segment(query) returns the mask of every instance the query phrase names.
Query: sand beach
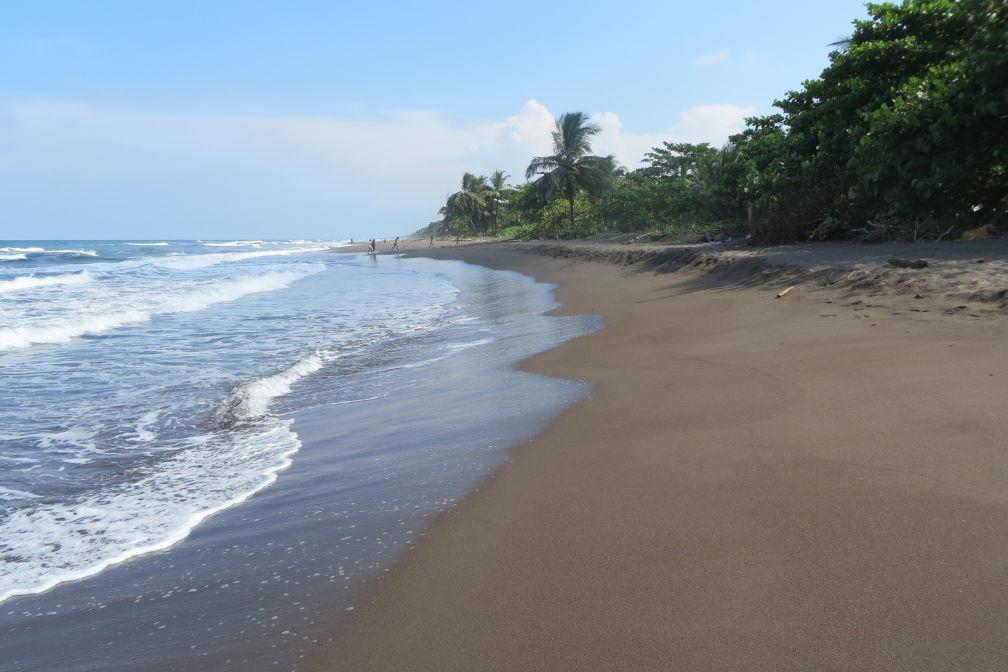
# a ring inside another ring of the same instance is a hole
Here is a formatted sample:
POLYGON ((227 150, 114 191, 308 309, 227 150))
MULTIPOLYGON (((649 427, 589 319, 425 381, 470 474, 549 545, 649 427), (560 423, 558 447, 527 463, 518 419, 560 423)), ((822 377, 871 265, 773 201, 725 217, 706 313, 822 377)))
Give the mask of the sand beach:
POLYGON ((593 382, 593 391, 530 441, 472 495, 434 520, 413 549, 369 590, 314 667, 321 670, 880 670, 999 669, 1008 657, 1008 599, 1003 559, 1008 555, 1008 464, 1003 451, 1008 422, 1002 403, 1008 378, 1008 344, 1002 304, 1006 245, 998 241, 891 246, 824 245, 747 248, 579 243, 419 244, 416 253, 518 271, 555 284, 562 314, 599 314, 607 327, 523 362, 526 370, 593 382), (890 257, 927 257, 927 269, 902 269, 887 263, 890 257))

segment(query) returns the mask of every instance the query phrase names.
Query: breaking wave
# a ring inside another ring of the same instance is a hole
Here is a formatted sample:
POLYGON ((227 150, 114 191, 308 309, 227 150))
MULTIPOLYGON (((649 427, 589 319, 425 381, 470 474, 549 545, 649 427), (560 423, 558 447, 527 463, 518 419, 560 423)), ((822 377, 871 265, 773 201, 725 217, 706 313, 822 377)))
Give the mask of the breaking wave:
POLYGON ((326 249, 321 247, 267 250, 243 252, 227 252, 192 255, 181 254, 164 257, 151 262, 156 266, 180 270, 192 270, 204 268, 227 262, 233 262, 269 256, 287 256, 303 253, 321 251, 326 249))
POLYGON ((8 327, 0 329, 0 350, 29 347, 33 345, 64 343, 82 336, 97 334, 127 325, 145 322, 157 315, 199 311, 215 304, 235 300, 251 294, 278 290, 309 274, 304 272, 278 272, 264 275, 224 281, 202 286, 192 290, 154 299, 146 307, 120 310, 104 313, 69 314, 47 323, 29 326, 8 327))
POLYGON ((251 246, 258 246, 265 242, 261 240, 248 240, 246 241, 233 241, 211 242, 203 242, 202 245, 209 247, 228 247, 251 246))
POLYGON ((0 280, 0 293, 6 293, 51 286, 72 285, 84 284, 92 281, 92 276, 86 271, 77 273, 43 276, 30 275, 17 277, 7 280, 0 280))
POLYGON ((78 249, 50 249, 38 247, 0 247, 0 255, 15 254, 23 255, 32 254, 54 254, 67 255, 73 257, 98 257, 96 250, 78 249))
POLYGON ((229 429, 246 422, 260 419, 265 416, 272 401, 289 393, 293 384, 302 378, 318 371, 327 363, 335 358, 336 354, 331 350, 323 350, 311 354, 290 367, 280 372, 244 383, 235 388, 228 397, 214 413, 210 425, 216 429, 229 429))
POLYGON ((20 508, 0 523, 0 603, 14 596, 43 592, 59 584, 91 576, 110 566, 149 552, 165 549, 187 537, 194 527, 211 515, 242 502, 275 481, 279 472, 287 467, 302 444, 288 422, 278 420, 239 434, 221 433, 197 437, 147 475, 68 502, 46 503, 20 508))

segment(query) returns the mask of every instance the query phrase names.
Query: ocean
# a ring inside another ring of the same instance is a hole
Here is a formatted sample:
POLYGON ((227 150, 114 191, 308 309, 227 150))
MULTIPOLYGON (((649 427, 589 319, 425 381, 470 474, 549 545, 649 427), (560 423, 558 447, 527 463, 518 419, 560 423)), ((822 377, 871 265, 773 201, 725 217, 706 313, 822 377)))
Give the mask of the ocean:
POLYGON ((518 372, 514 362, 599 327, 594 318, 545 316, 555 304, 550 287, 524 276, 455 262, 340 253, 340 241, 0 241, 0 670, 297 670, 336 631, 365 586, 410 547, 428 519, 463 497, 567 405, 588 392, 586 384, 518 372))

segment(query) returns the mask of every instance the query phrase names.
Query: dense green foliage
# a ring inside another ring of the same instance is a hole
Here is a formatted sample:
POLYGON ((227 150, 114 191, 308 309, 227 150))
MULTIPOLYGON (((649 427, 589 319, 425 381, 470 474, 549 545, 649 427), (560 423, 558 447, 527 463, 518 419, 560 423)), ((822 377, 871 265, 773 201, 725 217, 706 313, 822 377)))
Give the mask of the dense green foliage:
POLYGON ((696 235, 716 229, 749 233, 754 239, 771 241, 854 236, 866 240, 935 238, 983 224, 1001 225, 1008 221, 1008 4, 1003 0, 906 0, 901 4, 869 4, 867 19, 855 21, 852 36, 836 46, 823 73, 775 103, 780 113, 747 119, 745 131, 731 137, 725 147, 666 142, 643 157, 643 167, 626 173, 611 158, 592 155, 591 140, 598 130, 583 113, 566 113, 557 120, 552 155, 531 160, 523 187, 508 187, 499 173, 491 180, 466 174, 461 190, 448 198, 439 227, 446 233, 468 234, 505 233, 520 237, 572 237, 602 231, 658 231, 696 235))
POLYGON ((796 176, 797 188, 818 187, 819 198, 807 198, 807 222, 832 223, 839 230, 899 234, 912 228, 933 232, 1003 219, 1008 195, 1008 6, 1001 0, 908 0, 902 4, 868 4, 870 19, 855 22, 852 38, 830 56, 830 64, 820 76, 778 102, 788 131, 783 151, 784 168, 796 176))

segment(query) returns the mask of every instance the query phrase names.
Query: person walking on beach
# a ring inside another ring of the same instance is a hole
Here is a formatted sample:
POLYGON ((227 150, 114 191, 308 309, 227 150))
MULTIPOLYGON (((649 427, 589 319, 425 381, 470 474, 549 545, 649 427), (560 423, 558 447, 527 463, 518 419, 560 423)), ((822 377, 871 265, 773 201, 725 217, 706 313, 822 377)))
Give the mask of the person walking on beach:
POLYGON ((369 250, 368 254, 372 256, 376 256, 376 244, 375 239, 371 238, 369 242, 369 250))
POLYGON ((432 234, 430 238, 429 247, 430 248, 434 247, 433 246, 434 238, 435 236, 432 234))
POLYGON ((398 253, 399 251, 399 237, 396 237, 393 244, 392 249, 392 253, 398 253))

